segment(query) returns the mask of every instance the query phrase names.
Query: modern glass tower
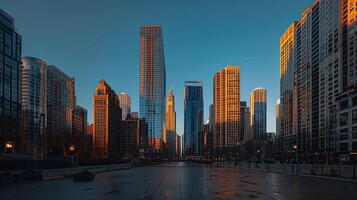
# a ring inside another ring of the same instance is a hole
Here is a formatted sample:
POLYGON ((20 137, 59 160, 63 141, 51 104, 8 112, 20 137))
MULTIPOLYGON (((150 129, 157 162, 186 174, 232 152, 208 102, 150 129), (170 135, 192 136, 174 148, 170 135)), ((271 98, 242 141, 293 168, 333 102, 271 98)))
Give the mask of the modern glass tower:
POLYGON ((45 131, 47 127, 47 64, 43 61, 39 59, 32 57, 23 57, 22 62, 21 80, 22 82, 21 98, 22 106, 22 126, 23 134, 24 152, 29 153, 33 153, 35 159, 43 158, 45 151, 45 131))
POLYGON ((267 90, 263 88, 256 88, 251 92, 250 97, 250 117, 251 135, 252 133, 251 138, 254 140, 264 140, 266 137, 266 129, 267 117, 266 119, 267 111, 267 90))
POLYGON ((164 55, 164 51, 161 27, 159 26, 142 26, 140 30, 140 101, 140 118, 144 118, 148 124, 148 145, 158 151, 161 147, 161 141, 165 119, 166 97, 166 77, 164 55))
POLYGON ((10 153, 16 151, 20 151, 20 118, 21 112, 20 84, 21 56, 22 38, 16 31, 14 25, 14 19, 0 8, 0 153, 5 152, 10 153))
POLYGON ((185 97, 184 101, 184 155, 187 156, 198 155, 201 153, 199 147, 199 135, 203 130, 203 81, 185 81, 185 89, 184 93, 185 97))

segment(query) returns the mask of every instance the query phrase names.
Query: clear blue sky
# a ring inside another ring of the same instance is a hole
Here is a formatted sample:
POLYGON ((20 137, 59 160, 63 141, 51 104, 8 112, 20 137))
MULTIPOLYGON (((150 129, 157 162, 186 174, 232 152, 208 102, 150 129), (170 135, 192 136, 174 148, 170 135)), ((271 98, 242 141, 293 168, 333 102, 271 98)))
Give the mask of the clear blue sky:
POLYGON ((241 66, 241 100, 249 101, 250 91, 257 87, 265 87, 268 91, 268 131, 275 131, 275 104, 279 94, 279 38, 288 26, 299 17, 301 12, 307 7, 312 4, 314 0, 233 0, 229 1, 207 0, 145 0, 141 1, 133 0, 63 0, 59 1, 51 0, 0 0, 0 7, 15 18, 15 24, 23 38, 23 56, 32 56, 43 59, 49 64, 54 64, 68 74, 76 77, 76 91, 78 104, 88 109, 88 119, 92 122, 92 99, 95 88, 100 79, 105 79, 117 93, 125 91, 132 97, 132 111, 138 111, 139 65, 139 26, 144 25, 161 25, 163 30, 167 79, 167 91, 171 84, 175 93, 178 131, 181 135, 183 128, 183 93, 185 80, 204 80, 204 90, 205 119, 208 119, 208 106, 212 103, 213 77, 214 73, 228 64, 241 66))

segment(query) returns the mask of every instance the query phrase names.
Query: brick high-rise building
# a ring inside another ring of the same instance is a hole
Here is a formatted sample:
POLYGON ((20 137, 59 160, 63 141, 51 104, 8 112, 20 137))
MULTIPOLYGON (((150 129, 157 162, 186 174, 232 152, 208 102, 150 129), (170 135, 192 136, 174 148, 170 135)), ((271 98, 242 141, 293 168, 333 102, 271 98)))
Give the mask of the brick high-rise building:
POLYGON ((119 159, 119 141, 120 127, 121 119, 122 115, 117 96, 112 88, 102 79, 96 87, 96 92, 93 98, 94 113, 93 126, 94 129, 93 134, 93 155, 94 159, 99 160, 114 160, 119 159))

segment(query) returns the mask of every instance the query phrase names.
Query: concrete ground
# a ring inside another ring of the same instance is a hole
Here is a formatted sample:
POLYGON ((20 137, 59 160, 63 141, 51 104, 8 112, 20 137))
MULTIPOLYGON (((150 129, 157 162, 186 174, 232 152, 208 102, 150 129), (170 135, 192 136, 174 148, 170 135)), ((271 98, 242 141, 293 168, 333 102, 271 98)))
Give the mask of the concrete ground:
POLYGON ((341 199, 345 200, 352 199, 357 199, 357 183, 316 178, 292 176, 231 168, 215 168, 194 166, 187 163, 169 163, 164 165, 140 167, 126 170, 97 174, 95 181, 87 182, 73 182, 71 178, 66 179, 38 182, 25 182, 18 184, 0 186, 0 199, 17 199, 21 200, 26 199, 101 199, 129 199, 140 200, 163 199, 191 199, 195 200, 204 199, 285 199, 289 200, 302 199, 306 200, 313 199, 341 199))

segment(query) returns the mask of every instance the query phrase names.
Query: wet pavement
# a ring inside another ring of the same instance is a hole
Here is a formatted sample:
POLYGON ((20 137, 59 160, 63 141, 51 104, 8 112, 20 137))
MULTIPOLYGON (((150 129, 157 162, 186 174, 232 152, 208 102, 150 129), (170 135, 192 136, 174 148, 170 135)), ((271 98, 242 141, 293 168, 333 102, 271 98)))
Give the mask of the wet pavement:
POLYGON ((144 200, 159 199, 191 199, 195 200, 206 199, 285 199, 289 200, 302 199, 306 200, 311 199, 357 199, 357 183, 316 178, 291 176, 278 174, 230 168, 216 168, 193 166, 186 163, 169 163, 164 165, 144 167, 140 167, 127 170, 97 174, 95 181, 87 182, 73 182, 72 179, 67 179, 38 182, 25 182, 18 184, 0 186, 0 199, 34 199, 38 200, 43 199, 124 199, 144 200))

